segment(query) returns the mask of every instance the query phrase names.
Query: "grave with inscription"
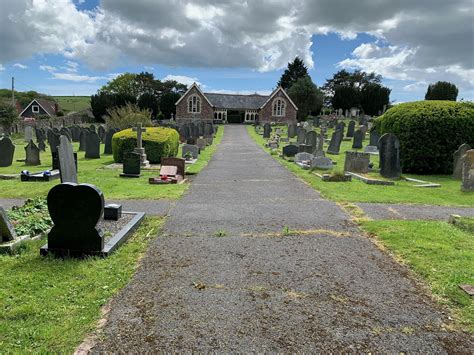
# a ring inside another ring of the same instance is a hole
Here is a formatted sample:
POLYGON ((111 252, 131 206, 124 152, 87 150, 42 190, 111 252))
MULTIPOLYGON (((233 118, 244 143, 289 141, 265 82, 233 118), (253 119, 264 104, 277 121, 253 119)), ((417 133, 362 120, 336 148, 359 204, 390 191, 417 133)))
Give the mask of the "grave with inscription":
POLYGON ((386 133, 379 138, 378 146, 380 158, 380 173, 383 177, 390 178, 399 178, 401 175, 400 156, 400 143, 398 139, 395 135, 390 133, 386 133))
POLYGON ((99 159, 100 157, 100 138, 96 132, 94 131, 88 131, 86 137, 86 141, 85 158, 92 159, 99 159))
POLYGON ((122 177, 131 177, 136 178, 140 177, 141 169, 141 157, 139 153, 133 152, 129 152, 126 154, 124 154, 123 161, 123 172, 119 175, 122 177))
POLYGON ((343 136, 343 131, 341 130, 335 130, 332 135, 331 140, 327 149, 327 153, 335 155, 339 154, 340 148, 342 142, 343 136))
POLYGON ((366 153, 346 151, 345 156, 344 171, 348 172, 363 173, 367 173, 369 170, 370 159, 370 155, 366 153))
POLYGON ((41 165, 40 156, 40 151, 39 147, 34 144, 33 140, 30 140, 28 144, 25 147, 25 155, 26 153, 25 165, 30 166, 32 166, 41 165))

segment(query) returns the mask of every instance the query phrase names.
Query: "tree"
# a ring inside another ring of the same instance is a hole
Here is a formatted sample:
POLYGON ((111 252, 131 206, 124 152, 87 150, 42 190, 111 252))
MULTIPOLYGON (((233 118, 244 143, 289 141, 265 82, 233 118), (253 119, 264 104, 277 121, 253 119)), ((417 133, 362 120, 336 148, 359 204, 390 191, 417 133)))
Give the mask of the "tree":
POLYGON ((160 110, 163 115, 165 119, 170 119, 171 115, 171 113, 176 114, 176 108, 175 104, 179 99, 182 95, 178 93, 174 92, 169 92, 162 95, 160 101, 160 110))
POLYGON ((0 103, 0 125, 3 127, 4 131, 9 133, 12 125, 17 121, 19 116, 15 108, 11 105, 2 103, 1 105, 0 103))
POLYGON ((282 75, 277 85, 282 87, 283 89, 287 90, 300 78, 307 76, 308 72, 307 68, 304 63, 299 57, 295 57, 294 61, 289 63, 287 68, 282 75))
POLYGON ((105 85, 99 91, 109 94, 131 95, 137 98, 140 94, 138 86, 136 80, 138 74, 128 73, 124 73, 111 80, 105 85))
POLYGON ((92 112, 94 116, 97 121, 104 121, 104 117, 108 114, 107 110, 116 107, 120 107, 124 106, 128 103, 136 104, 136 99, 134 96, 126 94, 113 94, 101 91, 96 94, 91 96, 91 106, 92 112))
POLYGON ((153 118, 155 118, 159 111, 159 103, 157 97, 153 93, 149 93, 145 92, 139 98, 137 102, 137 106, 141 109, 144 110, 148 110, 150 111, 153 118))
POLYGON ((458 89, 455 84, 448 82, 443 81, 439 81, 434 84, 430 84, 427 89, 425 96, 425 100, 443 100, 456 101, 458 94, 458 89))
POLYGON ((383 111, 383 107, 384 105, 388 106, 389 102, 389 98, 391 91, 390 89, 379 84, 375 83, 369 83, 362 88, 360 98, 360 102, 365 114, 373 116, 379 115, 379 113, 383 111))
POLYGON ((312 111, 317 111, 318 113, 321 109, 323 104, 323 97, 322 93, 312 81, 310 77, 307 75, 301 78, 300 78, 292 85, 288 91, 288 94, 292 100, 298 108, 298 121, 306 120, 308 113, 312 111))
POLYGON ((345 110, 354 107, 358 107, 360 100, 360 92, 358 88, 351 86, 338 86, 335 88, 335 92, 331 100, 332 107, 336 109, 341 109, 345 110))

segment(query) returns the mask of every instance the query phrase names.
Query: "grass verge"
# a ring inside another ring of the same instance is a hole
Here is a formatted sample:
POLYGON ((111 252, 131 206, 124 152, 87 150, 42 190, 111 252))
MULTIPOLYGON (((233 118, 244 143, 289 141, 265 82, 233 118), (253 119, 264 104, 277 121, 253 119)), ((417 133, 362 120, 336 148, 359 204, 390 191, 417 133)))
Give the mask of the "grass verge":
POLYGON ((147 217, 129 241, 108 258, 91 257, 83 260, 46 258, 39 255, 39 247, 44 243, 44 239, 26 244, 18 255, 10 256, 4 255, 0 256, 0 336, 0 349, 6 353, 72 353, 88 333, 94 330, 97 322, 101 315, 101 307, 128 282, 138 266, 138 262, 150 241, 155 238, 164 219, 147 217))
MULTIPOLYGON (((279 157, 279 155, 273 155, 280 163, 321 193, 323 197, 340 202, 357 202, 390 203, 424 204, 454 206, 462 206, 473 207, 472 194, 460 191, 460 181, 452 180, 451 176, 439 175, 424 176, 410 175, 404 176, 441 184, 440 188, 421 188, 413 187, 413 184, 406 181, 397 181, 394 186, 390 186, 368 185, 360 181, 355 179, 351 182, 342 183, 324 182, 308 170, 302 169, 294 163, 279 157)), ((335 169, 337 171, 341 171, 344 165, 345 151, 350 150, 352 142, 347 141, 343 141, 341 145, 341 154, 337 155, 327 155, 333 160, 337 162, 335 169)), ((248 133, 263 149, 270 153, 270 149, 264 147, 265 140, 261 135, 257 134, 252 126, 247 126, 248 133)), ((378 156, 371 156, 371 161, 378 167, 378 156)), ((368 174, 380 178, 380 174, 375 173, 368 174)), ((363 144, 368 144, 366 139, 363 144)))
MULTIPOLYGON (((383 244, 389 250, 394 254, 397 259, 404 263, 425 281, 430 287, 433 294, 439 302, 449 307, 455 315, 455 320, 460 326, 464 330, 474 333, 474 302, 472 297, 459 288, 459 284, 474 284, 474 241, 472 233, 449 223, 438 221, 394 221, 383 220, 379 221, 361 221, 360 226, 371 235, 375 235, 383 244)), ((472 218, 470 223, 474 223, 472 218)))
MULTIPOLYGON (((189 184, 152 185, 148 183, 148 178, 158 176, 158 171, 151 172, 142 170, 140 178, 127 179, 119 177, 121 169, 115 169, 105 168, 106 166, 114 163, 112 155, 101 155, 101 159, 86 159, 83 152, 78 152, 78 179, 80 183, 87 183, 95 185, 103 192, 106 199, 179 199, 188 188, 189 184)), ((61 182, 57 180, 49 182, 21 182, 17 179, 14 180, 0 180, 0 198, 31 198, 39 196, 46 196, 51 187, 61 182)), ((17 174, 23 170, 28 170, 32 172, 40 172, 51 168, 51 154, 48 146, 46 152, 41 153, 41 159, 42 165, 33 167, 26 166, 23 162, 17 162, 16 159, 25 159, 25 144, 22 139, 15 139, 16 148, 13 165, 9 167, 0 168, 0 174, 17 174)), ((224 127, 220 125, 212 146, 208 147, 201 153, 197 162, 187 168, 187 173, 196 174, 208 163, 222 138, 224 127)), ((74 149, 76 152, 80 143, 73 143, 74 149)), ((181 157, 181 146, 177 155, 181 157)), ((103 143, 100 151, 103 152, 103 143)))

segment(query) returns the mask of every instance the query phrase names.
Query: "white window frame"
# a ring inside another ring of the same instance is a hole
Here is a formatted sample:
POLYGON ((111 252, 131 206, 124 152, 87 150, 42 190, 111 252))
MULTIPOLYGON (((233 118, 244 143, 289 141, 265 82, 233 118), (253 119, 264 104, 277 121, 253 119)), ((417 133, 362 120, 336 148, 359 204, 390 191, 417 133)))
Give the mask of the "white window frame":
POLYGON ((272 116, 277 117, 281 117, 286 115, 286 102, 284 99, 280 98, 276 98, 272 103, 272 116))
POLYGON ((32 113, 40 113, 39 105, 33 105, 31 106, 32 110, 32 113))
POLYGON ((191 95, 188 100, 188 113, 201 113, 201 98, 197 95, 191 95))

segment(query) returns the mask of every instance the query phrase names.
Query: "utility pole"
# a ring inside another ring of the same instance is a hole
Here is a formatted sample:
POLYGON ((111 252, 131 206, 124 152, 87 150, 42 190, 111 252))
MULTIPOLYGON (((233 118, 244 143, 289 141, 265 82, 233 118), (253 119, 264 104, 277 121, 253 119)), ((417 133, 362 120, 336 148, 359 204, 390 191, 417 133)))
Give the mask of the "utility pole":
POLYGON ((14 78, 12 75, 12 106, 15 107, 15 103, 14 92, 14 78))

